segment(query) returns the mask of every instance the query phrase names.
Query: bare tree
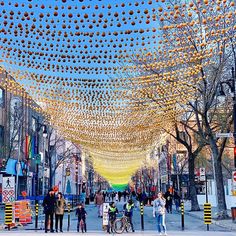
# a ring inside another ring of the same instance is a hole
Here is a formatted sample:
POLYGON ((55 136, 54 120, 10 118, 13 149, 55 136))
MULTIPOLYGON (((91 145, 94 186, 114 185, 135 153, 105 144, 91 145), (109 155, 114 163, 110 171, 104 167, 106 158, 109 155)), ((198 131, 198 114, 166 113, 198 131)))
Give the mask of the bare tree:
POLYGON ((7 159, 6 160, 6 165, 10 158, 16 155, 15 151, 16 151, 17 148, 21 148, 21 153, 23 152, 22 147, 23 149, 23 135, 20 135, 20 131, 21 133, 25 127, 24 126, 24 119, 25 121, 24 113, 24 109, 23 102, 17 99, 18 100, 14 100, 14 98, 10 100, 9 119, 9 124, 7 132, 9 135, 9 139, 8 144, 6 150, 6 155, 7 159), (21 138, 20 142, 22 146, 18 147, 18 139, 21 138))
POLYGON ((47 137, 47 142, 48 150, 46 158, 48 160, 49 170, 49 186, 52 187, 53 183, 53 179, 55 175, 56 171, 58 167, 69 159, 72 158, 73 151, 75 147, 77 148, 76 144, 70 143, 70 144, 65 151, 65 145, 66 141, 64 137, 56 132, 56 130, 52 127, 48 127, 47 132, 48 136, 47 137), (53 157, 55 157, 54 162, 53 161, 53 157))
POLYGON ((151 83, 143 85, 134 82, 134 86, 138 87, 144 98, 140 104, 151 103, 155 102, 160 108, 176 117, 174 121, 174 125, 175 133, 173 134, 169 128, 163 128, 168 132, 187 148, 188 154, 189 173, 190 183, 190 192, 192 203, 192 210, 199 210, 194 179, 194 171, 195 159, 205 145, 209 145, 211 150, 217 188, 218 214, 223 218, 227 216, 225 197, 223 184, 222 165, 222 156, 226 143, 226 139, 220 140, 215 137, 215 132, 229 132, 232 124, 232 101, 229 95, 226 99, 224 104, 219 100, 217 92, 222 81, 229 76, 230 67, 236 65, 235 42, 235 28, 236 16, 231 12, 235 11, 235 5, 228 1, 220 3, 204 4, 200 1, 193 0, 189 5, 184 0, 168 1, 164 4, 160 5, 158 18, 159 18, 161 27, 160 40, 161 45, 159 49, 153 49, 152 52, 145 51, 131 58, 131 62, 139 69, 139 75, 153 79, 151 83), (177 71, 180 69, 189 72, 192 76, 182 76, 181 81, 177 75, 163 79, 161 79, 165 74, 169 74, 173 71, 177 71), (182 117, 176 115, 179 111, 190 113, 187 119, 182 119, 182 117), (177 92, 179 95, 174 104, 171 98, 177 92), (192 94, 191 101, 186 97, 190 94, 192 94), (185 134, 183 138, 180 134, 183 130, 185 134), (186 90, 181 92, 182 87, 186 90), (193 88, 192 92, 189 88, 193 88))

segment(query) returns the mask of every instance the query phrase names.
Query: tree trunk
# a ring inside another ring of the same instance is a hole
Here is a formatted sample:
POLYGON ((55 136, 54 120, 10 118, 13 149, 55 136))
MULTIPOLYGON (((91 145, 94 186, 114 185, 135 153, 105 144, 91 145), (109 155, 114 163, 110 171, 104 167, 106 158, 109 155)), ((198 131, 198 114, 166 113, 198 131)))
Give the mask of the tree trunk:
POLYGON ((223 180, 223 176, 222 169, 221 160, 219 157, 218 159, 219 153, 216 143, 213 141, 211 142, 211 146, 213 157, 213 163, 215 171, 216 192, 217 202, 217 211, 218 219, 225 219, 229 217, 227 212, 227 208, 225 198, 225 194, 223 180))
POLYGON ((190 153, 188 158, 189 174, 189 185, 190 183, 189 190, 190 191, 189 193, 191 200, 191 211, 200 211, 200 209, 197 197, 197 193, 195 183, 195 163, 194 165, 195 157, 191 154, 190 153))

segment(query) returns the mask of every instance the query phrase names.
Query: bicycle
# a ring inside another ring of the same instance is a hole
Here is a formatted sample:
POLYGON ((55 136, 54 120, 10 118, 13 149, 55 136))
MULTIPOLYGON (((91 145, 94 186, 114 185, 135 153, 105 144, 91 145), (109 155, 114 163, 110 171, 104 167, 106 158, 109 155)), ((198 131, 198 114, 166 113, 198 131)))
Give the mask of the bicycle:
POLYGON ((123 217, 122 215, 122 217, 115 220, 114 225, 114 229, 117 234, 122 234, 126 229, 126 232, 132 232, 132 228, 128 217, 124 215, 123 217))

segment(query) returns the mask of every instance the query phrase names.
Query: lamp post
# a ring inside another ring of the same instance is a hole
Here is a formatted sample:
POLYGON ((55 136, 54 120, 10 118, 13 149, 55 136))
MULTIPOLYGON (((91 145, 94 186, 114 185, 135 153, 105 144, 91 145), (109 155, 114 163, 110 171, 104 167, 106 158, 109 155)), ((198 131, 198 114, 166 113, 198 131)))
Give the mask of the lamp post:
POLYGON ((221 96, 225 96, 225 94, 223 88, 223 84, 227 84, 228 85, 230 89, 233 94, 233 117, 234 129, 233 133, 234 141, 234 168, 236 168, 236 91, 235 86, 236 76, 236 72, 233 66, 232 69, 232 78, 227 80, 220 83, 220 90, 219 95, 221 96))
POLYGON ((45 167, 45 159, 46 161, 45 154, 45 141, 47 137, 47 130, 45 125, 44 124, 43 137, 43 157, 42 166, 43 164, 42 172, 43 176, 42 187, 42 195, 46 194, 45 193, 45 186, 44 188, 45 182, 44 184, 45 180, 45 173, 44 175, 45 167))
MULTIPOLYGON (((21 139, 21 130, 22 132, 21 128, 22 128, 19 120, 18 135, 18 151, 17 160, 16 177, 16 185, 15 198, 17 201, 18 191, 18 185, 19 179, 20 163, 20 155, 21 139)), ((20 108, 17 106, 17 102, 15 102, 14 109, 14 115, 16 118, 17 110, 18 109, 20 108)), ((16 97, 13 98, 17 100, 18 100, 19 104, 20 103, 22 102, 20 98, 16 97)))
POLYGON ((16 194, 15 192, 16 196, 15 198, 17 201, 18 191, 18 185, 19 179, 20 163, 20 148, 21 144, 20 146, 21 138, 21 128, 19 124, 18 137, 18 157, 17 162, 17 166, 16 170, 17 168, 16 179, 16 194))

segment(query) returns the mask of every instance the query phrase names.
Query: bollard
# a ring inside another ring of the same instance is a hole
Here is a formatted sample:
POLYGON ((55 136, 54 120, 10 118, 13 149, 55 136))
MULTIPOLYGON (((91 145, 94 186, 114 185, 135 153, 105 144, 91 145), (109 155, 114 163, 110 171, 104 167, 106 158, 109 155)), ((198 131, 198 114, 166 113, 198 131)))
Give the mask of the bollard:
POLYGON ((184 229, 184 203, 182 200, 181 205, 181 225, 183 231, 184 229))
POLYGON ((68 213, 68 224, 67 231, 69 231, 70 227, 70 206, 71 208, 70 203, 69 201, 67 205, 68 213))
POLYGON ((38 212, 39 206, 37 202, 35 205, 35 228, 37 231, 38 227, 38 212))
POLYGON ((141 222, 141 230, 144 231, 144 209, 143 202, 140 203, 140 208, 141 222))
POLYGON ((13 213, 12 204, 6 203, 5 206, 5 225, 9 226, 8 227, 9 232, 10 231, 10 227, 12 223, 13 217, 13 213))
POLYGON ((205 203, 204 206, 204 224, 208 225, 207 226, 207 231, 209 231, 209 225, 212 224, 211 218, 212 220, 211 213, 211 204, 209 203, 205 203))

